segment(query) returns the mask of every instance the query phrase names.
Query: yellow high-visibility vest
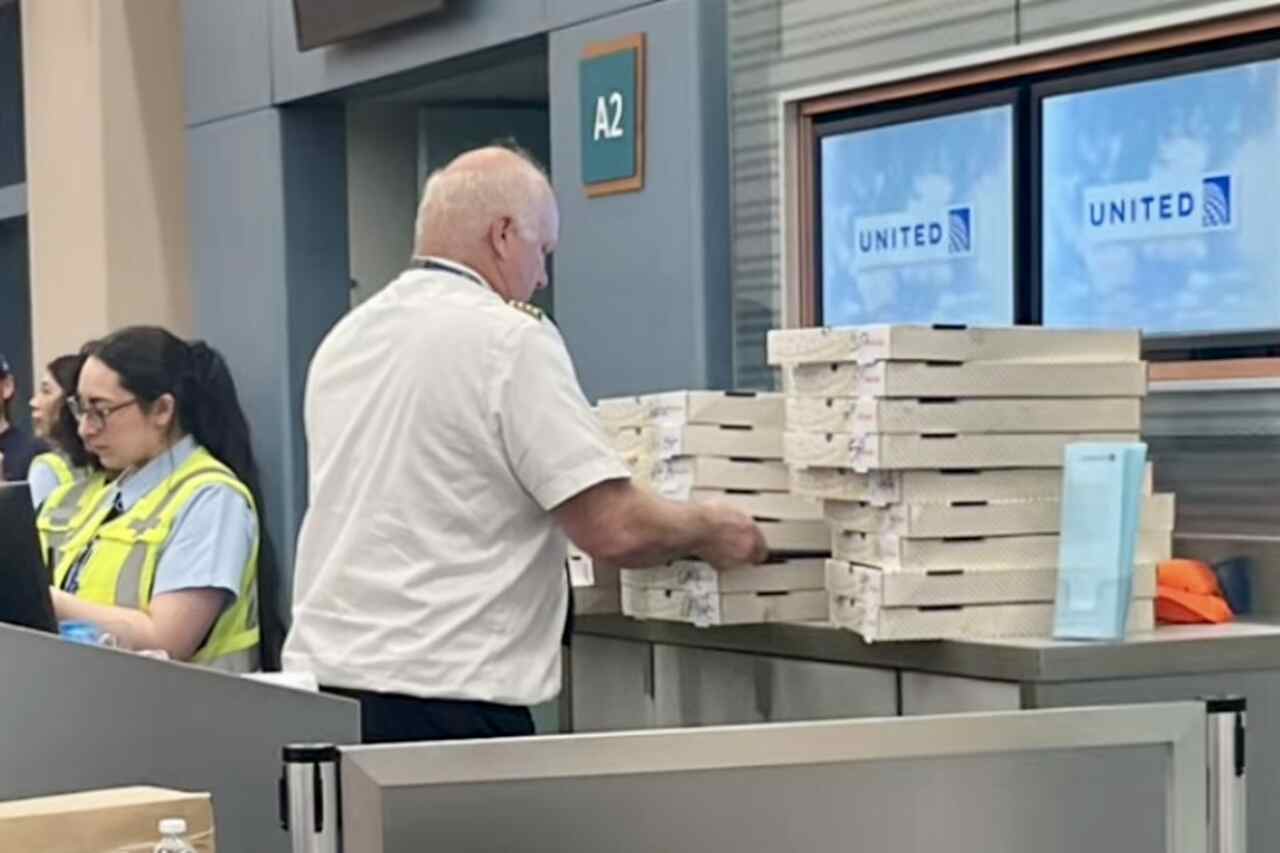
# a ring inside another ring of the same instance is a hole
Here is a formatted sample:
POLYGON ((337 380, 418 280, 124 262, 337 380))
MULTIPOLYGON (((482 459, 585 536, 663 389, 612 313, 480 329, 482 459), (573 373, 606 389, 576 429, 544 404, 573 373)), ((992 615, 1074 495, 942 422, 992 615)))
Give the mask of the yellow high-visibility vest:
MULTIPOLYGON (((148 610, 160 556, 173 531, 175 521, 201 488, 214 484, 226 485, 237 492, 257 511, 252 494, 233 472, 204 449, 199 447, 176 471, 127 511, 107 521, 115 491, 108 489, 98 498, 88 522, 75 532, 64 548, 54 571, 54 583, 62 588, 70 572, 89 551, 78 571, 76 596, 100 604, 148 610)), ((204 645, 197 652, 192 662, 232 672, 246 672, 258 669, 259 642, 257 569, 260 533, 255 538, 243 576, 240 594, 233 606, 221 614, 204 645)))

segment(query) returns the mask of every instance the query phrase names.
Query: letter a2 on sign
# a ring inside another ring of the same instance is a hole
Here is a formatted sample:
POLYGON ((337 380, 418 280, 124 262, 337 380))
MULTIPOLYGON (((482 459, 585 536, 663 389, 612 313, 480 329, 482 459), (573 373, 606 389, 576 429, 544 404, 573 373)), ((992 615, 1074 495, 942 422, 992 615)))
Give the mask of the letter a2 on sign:
POLYGON ((593 132, 593 141, 598 141, 602 139, 617 139, 623 137, 622 118, 625 100, 621 92, 612 92, 606 97, 600 96, 597 100, 595 125, 593 132))
POLYGON ((586 194, 591 197, 643 190, 645 146, 645 34, 636 34, 613 41, 587 45, 579 67, 582 175, 586 194))

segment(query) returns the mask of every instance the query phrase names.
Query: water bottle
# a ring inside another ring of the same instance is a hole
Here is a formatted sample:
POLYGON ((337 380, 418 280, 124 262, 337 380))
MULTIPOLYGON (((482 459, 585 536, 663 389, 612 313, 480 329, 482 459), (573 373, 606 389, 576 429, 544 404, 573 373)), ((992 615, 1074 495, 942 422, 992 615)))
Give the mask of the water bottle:
POLYGON ((159 830, 163 838, 154 848, 154 853, 196 853, 193 847, 188 843, 184 837, 187 831, 187 825, 185 820, 180 818, 173 818, 160 821, 159 830))

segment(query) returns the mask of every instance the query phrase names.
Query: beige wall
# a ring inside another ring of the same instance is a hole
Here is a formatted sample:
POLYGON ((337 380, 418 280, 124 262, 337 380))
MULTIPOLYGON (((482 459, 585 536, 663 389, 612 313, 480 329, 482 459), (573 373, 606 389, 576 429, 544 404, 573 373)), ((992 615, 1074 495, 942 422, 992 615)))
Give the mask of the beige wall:
POLYGON ((33 336, 37 364, 120 326, 137 323, 160 323, 185 336, 191 330, 182 47, 181 0, 22 0, 33 336))

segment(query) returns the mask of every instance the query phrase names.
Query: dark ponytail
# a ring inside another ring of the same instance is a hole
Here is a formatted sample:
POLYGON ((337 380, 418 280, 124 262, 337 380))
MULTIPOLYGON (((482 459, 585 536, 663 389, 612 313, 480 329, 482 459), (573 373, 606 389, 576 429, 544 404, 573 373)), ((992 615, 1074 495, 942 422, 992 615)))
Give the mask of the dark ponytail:
POLYGON ((50 427, 50 438, 59 450, 66 455, 72 466, 77 468, 98 467, 97 458, 88 452, 78 432, 78 423, 64 400, 76 396, 80 371, 85 358, 80 355, 63 355, 47 363, 46 368, 61 390, 63 397, 56 419, 50 427))
POLYGON ((160 327, 131 327, 119 331, 90 346, 89 353, 118 374, 122 385, 139 399, 148 410, 164 393, 174 397, 178 426, 227 467, 250 491, 256 504, 260 543, 257 575, 262 667, 267 670, 279 670, 285 623, 279 609, 280 579, 273 543, 266 522, 259 473, 251 443, 251 430, 239 401, 233 377, 222 355, 202 341, 188 344, 160 327))

